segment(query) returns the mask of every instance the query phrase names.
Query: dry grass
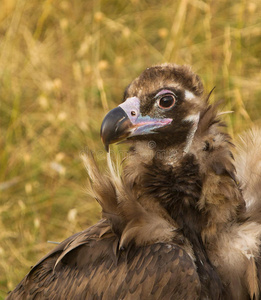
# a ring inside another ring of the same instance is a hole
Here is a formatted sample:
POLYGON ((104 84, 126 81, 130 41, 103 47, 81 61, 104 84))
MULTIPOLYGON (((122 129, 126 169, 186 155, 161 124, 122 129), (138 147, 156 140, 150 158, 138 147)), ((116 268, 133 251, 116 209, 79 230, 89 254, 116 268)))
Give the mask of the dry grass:
POLYGON ((160 2, 144 0, 81 1, 57 0, 2 0, 0 6, 0 124, 1 128, 0 147, 0 298, 16 285, 39 258, 53 247, 47 240, 59 241, 95 222, 100 217, 98 205, 84 193, 86 174, 78 154, 87 146, 96 151, 102 165, 105 156, 99 137, 99 127, 105 112, 120 102, 125 86, 147 66, 168 61, 191 65, 203 78, 207 91, 216 86, 213 99, 225 98, 224 109, 234 111, 233 115, 226 117, 230 133, 238 132, 261 120, 259 114, 261 110, 260 38, 261 30, 260 17, 261 1, 237 1, 165 0, 160 2))

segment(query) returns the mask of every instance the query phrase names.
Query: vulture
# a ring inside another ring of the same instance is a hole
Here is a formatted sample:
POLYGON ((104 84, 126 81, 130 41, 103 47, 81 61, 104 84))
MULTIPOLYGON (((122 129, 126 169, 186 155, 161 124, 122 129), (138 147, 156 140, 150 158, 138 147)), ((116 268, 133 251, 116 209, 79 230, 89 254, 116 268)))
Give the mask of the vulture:
POLYGON ((60 243, 34 266, 13 291, 8 294, 7 299, 151 299, 236 299, 261 299, 261 150, 261 132, 256 128, 242 135, 236 147, 227 133, 219 110, 220 102, 209 104, 210 93, 205 93, 201 78, 188 67, 174 64, 163 64, 148 68, 126 88, 121 104, 106 114, 101 126, 101 138, 107 151, 107 173, 100 170, 90 149, 82 156, 89 175, 92 194, 102 208, 102 220, 89 228, 73 235, 60 243), (110 144, 124 142, 129 146, 123 161, 117 164, 110 154, 110 144))

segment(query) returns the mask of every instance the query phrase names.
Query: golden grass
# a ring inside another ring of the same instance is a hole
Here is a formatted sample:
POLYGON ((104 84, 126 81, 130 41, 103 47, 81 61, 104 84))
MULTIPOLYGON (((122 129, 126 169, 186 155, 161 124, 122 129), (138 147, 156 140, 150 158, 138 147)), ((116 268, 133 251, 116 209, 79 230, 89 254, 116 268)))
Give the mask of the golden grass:
POLYGON ((260 123, 261 97, 260 51, 261 47, 260 1, 237 1, 165 0, 160 2, 140 0, 125 1, 119 0, 106 1, 96 0, 79 1, 37 0, 2 0, 0 6, 0 124, 1 128, 0 145, 0 297, 4 297, 7 291, 14 288, 34 263, 54 246, 46 240, 60 241, 95 222, 100 216, 98 205, 84 193, 86 174, 79 154, 86 146, 95 151, 101 164, 104 164, 105 154, 99 138, 99 128, 105 112, 120 102, 125 86, 147 66, 168 61, 180 64, 191 64, 194 70, 200 74, 208 91, 216 85, 213 99, 225 99, 224 110, 233 110, 234 114, 226 117, 230 133, 238 132, 255 123, 260 123))

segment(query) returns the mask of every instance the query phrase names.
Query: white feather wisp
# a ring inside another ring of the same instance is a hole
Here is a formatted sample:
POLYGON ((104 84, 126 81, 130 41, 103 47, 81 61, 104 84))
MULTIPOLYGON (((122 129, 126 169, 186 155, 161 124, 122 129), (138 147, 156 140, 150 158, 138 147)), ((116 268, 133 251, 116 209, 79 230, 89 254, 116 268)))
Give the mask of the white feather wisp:
MULTIPOLYGON (((237 176, 240 183, 244 198, 246 202, 246 207, 248 211, 255 211, 261 208, 261 130, 257 128, 252 128, 251 130, 247 131, 240 135, 239 140, 236 144, 237 153, 235 155, 235 164, 237 171, 237 176)), ((256 221, 261 222, 261 213, 260 215, 260 219, 256 221)))

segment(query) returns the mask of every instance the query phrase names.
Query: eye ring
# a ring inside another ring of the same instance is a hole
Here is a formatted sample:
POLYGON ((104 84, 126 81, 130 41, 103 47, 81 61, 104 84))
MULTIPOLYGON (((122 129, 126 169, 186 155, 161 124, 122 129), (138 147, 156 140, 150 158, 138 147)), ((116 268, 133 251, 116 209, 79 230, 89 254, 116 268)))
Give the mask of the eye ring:
POLYGON ((175 104, 176 100, 175 96, 172 94, 165 94, 161 96, 158 101, 158 106, 162 109, 166 109, 164 110, 172 108, 175 104))

